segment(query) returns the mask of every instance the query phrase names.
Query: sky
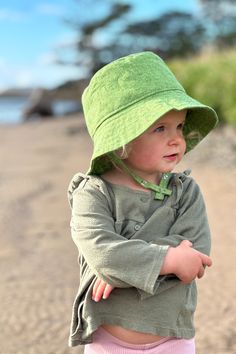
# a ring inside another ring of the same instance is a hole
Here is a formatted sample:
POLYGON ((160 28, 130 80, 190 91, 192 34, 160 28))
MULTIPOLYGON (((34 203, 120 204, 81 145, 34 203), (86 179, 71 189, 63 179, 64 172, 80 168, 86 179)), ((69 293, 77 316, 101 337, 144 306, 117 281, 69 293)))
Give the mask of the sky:
MULTIPOLYGON (((99 17, 103 15, 105 8, 105 4, 108 0, 101 1, 96 0, 1 0, 0 5, 0 91, 10 88, 45 87, 52 88, 68 80, 75 80, 81 76, 80 71, 78 67, 68 66, 63 66, 55 63, 57 57, 59 52, 63 52, 70 59, 76 59, 76 52, 68 49, 71 44, 75 43, 76 39, 76 33, 66 20, 71 19, 85 21, 91 19, 91 11, 99 17), (95 7, 98 2, 101 5, 95 7)), ((190 0, 186 1, 178 0, 129 0, 135 7, 133 14, 133 18, 143 20, 162 13, 175 9, 192 12, 197 11, 197 0, 190 0)))

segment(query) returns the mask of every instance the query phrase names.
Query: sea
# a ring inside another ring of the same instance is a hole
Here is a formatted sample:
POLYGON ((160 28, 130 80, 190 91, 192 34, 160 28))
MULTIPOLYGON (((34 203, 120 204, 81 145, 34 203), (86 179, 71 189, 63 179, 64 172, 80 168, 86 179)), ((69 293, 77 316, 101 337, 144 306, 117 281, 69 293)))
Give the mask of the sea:
MULTIPOLYGON (((23 122, 23 117, 22 113, 28 102, 28 97, 22 96, 17 97, 13 96, 9 96, 3 97, 0 96, 0 124, 19 124, 23 122)), ((79 111, 80 110, 80 106, 78 101, 62 100, 55 100, 52 104, 53 111, 55 116, 60 116, 79 111)))

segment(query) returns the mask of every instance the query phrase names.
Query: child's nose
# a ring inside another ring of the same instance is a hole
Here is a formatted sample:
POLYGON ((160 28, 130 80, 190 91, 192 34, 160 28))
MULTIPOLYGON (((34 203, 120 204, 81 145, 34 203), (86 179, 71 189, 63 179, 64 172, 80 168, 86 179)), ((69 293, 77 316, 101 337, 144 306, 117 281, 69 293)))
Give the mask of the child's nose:
POLYGON ((183 139, 182 133, 178 132, 180 131, 175 131, 171 133, 170 132, 169 140, 169 144, 177 144, 181 143, 181 142, 183 139))

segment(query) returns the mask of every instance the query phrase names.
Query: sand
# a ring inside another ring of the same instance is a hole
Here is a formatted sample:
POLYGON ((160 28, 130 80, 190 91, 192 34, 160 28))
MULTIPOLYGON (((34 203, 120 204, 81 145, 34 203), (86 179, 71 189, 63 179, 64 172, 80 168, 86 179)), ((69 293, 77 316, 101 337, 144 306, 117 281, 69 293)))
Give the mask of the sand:
MULTIPOLYGON (((74 173, 86 170, 92 147, 80 115, 58 119, 12 126, 0 126, 1 147, 0 152, 0 196, 1 200, 0 219, 1 242, 0 253, 0 302, 1 306, 0 327, 0 354, 58 354, 83 353, 83 348, 68 348, 67 344, 72 304, 79 283, 77 260, 77 250, 71 238, 69 229, 70 213, 66 195, 67 186, 74 173)), ((200 184, 206 202, 213 239, 212 256, 214 264, 207 272, 204 278, 198 281, 199 289, 199 301, 196 315, 197 341, 197 354, 236 354, 236 289, 235 282, 236 268, 235 264, 236 246, 235 240, 236 218, 235 206, 236 202, 236 176, 235 131, 228 128, 216 132, 182 163, 177 169, 192 168, 192 174, 200 184)))

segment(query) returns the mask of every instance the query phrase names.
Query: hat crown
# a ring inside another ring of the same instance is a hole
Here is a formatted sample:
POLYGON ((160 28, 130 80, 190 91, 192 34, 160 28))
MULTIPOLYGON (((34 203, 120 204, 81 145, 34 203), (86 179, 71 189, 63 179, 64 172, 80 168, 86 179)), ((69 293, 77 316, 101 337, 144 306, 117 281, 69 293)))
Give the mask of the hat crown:
POLYGON ((180 90, 184 92, 183 88, 161 58, 151 52, 141 52, 143 53, 134 54, 121 58, 105 66, 96 73, 91 80, 89 85, 83 93, 82 100, 85 117, 89 133, 93 137, 98 127, 107 119, 122 110, 149 96, 158 94, 158 92, 163 92, 172 90, 180 90))

